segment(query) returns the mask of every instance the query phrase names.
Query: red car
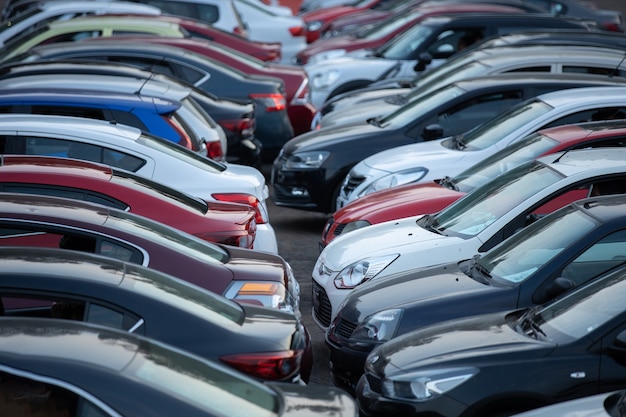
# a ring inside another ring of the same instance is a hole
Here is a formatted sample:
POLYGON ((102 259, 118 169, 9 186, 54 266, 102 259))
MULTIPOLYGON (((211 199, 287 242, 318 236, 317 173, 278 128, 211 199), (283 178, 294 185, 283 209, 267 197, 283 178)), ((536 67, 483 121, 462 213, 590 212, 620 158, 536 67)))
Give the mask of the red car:
POLYGON ((320 39, 309 45, 295 56, 298 64, 303 65, 307 63, 312 55, 333 51, 343 51, 347 52, 368 49, 375 49, 383 45, 427 17, 446 14, 467 13, 525 13, 520 9, 514 7, 486 4, 463 4, 459 3, 437 6, 418 6, 385 20, 369 29, 362 32, 339 35, 320 39))
POLYGON ((252 208, 241 204, 221 202, 207 202, 187 195, 137 175, 101 164, 82 160, 37 156, 3 155, 0 170, 0 191, 50 195, 94 202, 141 215, 181 230, 205 240, 211 242, 252 249, 256 232, 255 212, 252 208))
POLYGON ((485 160, 463 172, 454 178, 447 177, 431 183, 419 184, 408 184, 379 191, 359 198, 333 213, 323 228, 320 246, 323 248, 339 235, 369 225, 427 213, 434 213, 439 211, 487 181, 514 167, 538 157, 560 151, 593 147, 620 147, 626 145, 626 120, 613 120, 560 126, 542 130, 513 145, 503 149, 485 160))
MULTIPOLYGON (((285 95, 287 103, 287 113, 295 134, 296 135, 310 131, 318 109, 310 102, 309 91, 309 80, 306 71, 299 66, 263 62, 233 49, 202 39, 165 37, 161 36, 146 36, 120 35, 115 37, 115 42, 134 41, 172 46, 192 51, 232 67, 248 75, 256 75, 277 78, 283 82, 285 89, 285 95)), ((83 42, 112 42, 111 38, 99 37, 86 40, 83 42)))
POLYGON ((191 37, 196 37, 208 40, 223 45, 254 57, 262 61, 275 62, 279 62, 282 57, 281 46, 280 42, 263 42, 253 41, 233 33, 224 31, 198 20, 191 19, 180 16, 166 15, 158 15, 154 16, 141 16, 145 18, 176 23, 187 31, 191 37))
POLYGON ((338 17, 358 12, 369 9, 376 9, 383 6, 387 3, 394 0, 357 0, 349 5, 329 7, 322 8, 317 10, 311 10, 300 15, 305 22, 307 33, 307 43, 312 43, 319 39, 322 27, 338 17))

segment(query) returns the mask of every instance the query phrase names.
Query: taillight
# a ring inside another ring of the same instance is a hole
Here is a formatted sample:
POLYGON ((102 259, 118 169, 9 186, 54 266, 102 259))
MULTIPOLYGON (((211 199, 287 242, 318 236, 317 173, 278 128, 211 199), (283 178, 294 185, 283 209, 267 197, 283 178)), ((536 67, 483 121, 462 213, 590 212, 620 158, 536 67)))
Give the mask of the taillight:
POLYGON ((211 142, 205 142, 206 146, 207 156, 212 159, 218 161, 223 161, 225 158, 222 145, 220 141, 215 141, 211 142))
POLYGON ((294 376, 299 372, 303 354, 303 350, 290 350, 279 352, 255 353, 227 355, 220 357, 221 361, 249 375, 266 380, 275 381, 282 380, 286 380, 294 376))
POLYGON ((219 201, 229 202, 234 203, 245 204, 252 207, 255 212, 255 220, 257 224, 263 224, 267 223, 268 215, 264 212, 264 208, 263 208, 259 199, 252 195, 243 193, 221 193, 217 194, 212 194, 212 197, 219 201))
POLYGON ((196 151, 198 150, 193 146, 193 142, 184 129, 179 123, 178 121, 170 117, 166 116, 161 116, 178 134, 180 138, 178 143, 186 148, 196 151))
POLYGON ((261 102, 268 111, 280 111, 286 109, 286 99, 284 95, 277 93, 271 94, 250 94, 249 97, 253 99, 261 102))
POLYGON ((255 131, 255 118, 243 118, 241 119, 233 119, 219 120, 218 122, 222 128, 228 131, 234 132, 242 138, 249 138, 253 136, 255 131))
POLYGON ((303 26, 293 26, 295 27, 290 27, 289 30, 290 33, 293 37, 306 36, 306 28, 303 26))
POLYGON ((226 233, 203 233, 195 235, 200 238, 209 242, 232 246, 249 249, 253 249, 253 244, 255 237, 255 231, 251 234, 247 231, 247 232, 236 235, 226 233))

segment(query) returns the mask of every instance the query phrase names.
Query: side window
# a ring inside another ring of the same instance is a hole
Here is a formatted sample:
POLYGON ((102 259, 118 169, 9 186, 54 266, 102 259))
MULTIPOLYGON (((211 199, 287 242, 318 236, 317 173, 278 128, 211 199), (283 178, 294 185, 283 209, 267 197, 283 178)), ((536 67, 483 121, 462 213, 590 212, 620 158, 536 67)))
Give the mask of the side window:
POLYGON ((194 9, 195 9, 193 4, 188 2, 183 1, 169 0, 149 0, 145 2, 159 8, 168 14, 187 17, 198 18, 194 9))
POLYGON ((561 72, 568 73, 572 73, 593 74, 604 75, 608 76, 611 75, 615 75, 615 68, 596 67, 589 65, 582 66, 568 65, 564 65, 561 72))
POLYGON ((128 210, 129 206, 121 201, 106 195, 89 190, 85 190, 59 186, 50 186, 34 184, 28 184, 8 183, 6 184, 0 184, 0 188, 3 192, 35 194, 42 195, 48 195, 92 202, 123 210, 128 210))
POLYGON ((43 105, 34 105, 30 106, 31 110, 30 113, 34 114, 51 115, 73 116, 78 117, 82 117, 100 120, 105 120, 107 119, 104 114, 102 109, 83 107, 77 107, 58 105, 53 106, 43 105))
POLYGON ((218 6, 213 5, 205 4, 197 4, 197 13, 198 19, 209 23, 214 23, 218 21, 220 17, 219 10, 218 6))
POLYGON ((100 304, 88 303, 87 312, 85 319, 87 322, 121 330, 128 331, 135 333, 143 334, 144 331, 143 320, 136 315, 121 311, 100 304))
POLYGON ((510 91, 477 97, 439 114, 437 122, 443 128, 444 136, 456 135, 467 131, 481 123, 490 119, 507 108, 522 101, 522 91, 510 91))
POLYGON ((547 65, 543 65, 545 66, 540 66, 526 67, 508 70, 503 72, 506 73, 527 72, 551 72, 552 70, 551 66, 547 65))
POLYGON ((435 58, 446 58, 459 51, 484 38, 484 30, 479 28, 467 28, 465 29, 461 29, 447 30, 438 35, 436 39, 428 48, 428 52, 435 58))
POLYGON ((63 42, 70 42, 77 41, 94 37, 98 37, 102 36, 102 31, 82 31, 80 32, 75 32, 63 34, 56 36, 52 37, 41 42, 42 45, 63 42))
POLYGON ((544 129, 546 128, 568 124, 595 121, 617 119, 622 119, 626 118, 626 107, 606 107, 608 108, 595 109, 591 109, 575 113, 561 118, 543 127, 544 129))
POLYGON ((125 65, 130 65, 138 68, 152 71, 170 76, 176 77, 175 71, 170 67, 170 65, 160 60, 158 61, 151 58, 136 57, 128 56, 111 56, 108 61, 114 62, 121 63, 125 65))

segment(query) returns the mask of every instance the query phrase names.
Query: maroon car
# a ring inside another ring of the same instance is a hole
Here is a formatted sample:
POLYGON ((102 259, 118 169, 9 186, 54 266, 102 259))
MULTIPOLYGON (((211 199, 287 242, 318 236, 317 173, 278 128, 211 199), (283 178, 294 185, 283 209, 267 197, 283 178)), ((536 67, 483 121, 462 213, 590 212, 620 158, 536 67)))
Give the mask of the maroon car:
POLYGON ((325 247, 335 238, 343 233, 373 224, 417 215, 437 212, 444 208, 485 182, 510 169, 541 156, 561 151, 576 149, 598 147, 622 147, 626 142, 626 120, 615 120, 566 125, 541 130, 525 139, 505 148, 483 161, 452 178, 447 177, 433 182, 409 184, 385 189, 360 197, 333 213, 323 228, 320 246, 325 247))
POLYGON ((403 32, 417 24, 426 17, 462 13, 525 13, 521 9, 513 7, 487 4, 470 4, 453 3, 455 4, 421 6, 417 6, 402 13, 395 14, 392 18, 386 19, 366 30, 362 31, 323 38, 309 45, 295 56, 297 63, 303 65, 307 63, 312 56, 333 51, 340 51, 349 52, 358 50, 375 49, 383 45, 403 32))

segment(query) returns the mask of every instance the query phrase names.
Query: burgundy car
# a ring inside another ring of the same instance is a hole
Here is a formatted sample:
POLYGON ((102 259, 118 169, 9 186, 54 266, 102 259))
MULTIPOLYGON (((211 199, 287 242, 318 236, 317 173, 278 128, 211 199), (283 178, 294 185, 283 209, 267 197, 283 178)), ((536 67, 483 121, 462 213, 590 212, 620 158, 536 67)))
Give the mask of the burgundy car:
POLYGON ((255 212, 251 207, 241 204, 221 202, 206 202, 140 176, 102 164, 81 160, 41 156, 3 155, 0 165, 0 191, 7 192, 49 195, 94 202, 141 215, 181 230, 210 242, 252 249, 256 232, 255 212))
POLYGON ((396 15, 377 24, 366 30, 354 33, 342 34, 317 40, 298 53, 296 57, 297 63, 303 65, 307 63, 311 56, 336 50, 348 52, 358 50, 375 49, 383 45, 427 17, 445 14, 468 13, 524 13, 521 9, 513 7, 487 4, 459 4, 419 6, 396 15))
MULTIPOLYGON (((144 43, 151 43, 172 46, 191 51, 218 61, 234 68, 248 75, 256 75, 277 78, 283 82, 285 90, 285 96, 287 103, 287 112, 295 135, 310 131, 317 112, 309 97, 309 80, 306 71, 299 66, 263 62, 255 58, 219 44, 201 39, 154 36, 132 36, 120 35, 115 37, 115 42, 136 41, 144 43)), ((99 37, 101 38, 91 38, 82 42, 112 42, 110 38, 99 37)))
POLYGON ((389 188, 366 195, 355 200, 333 213, 323 228, 320 246, 324 247, 341 234, 369 225, 427 213, 434 213, 439 211, 485 182, 516 166, 541 156, 560 151, 594 147, 620 147, 626 145, 626 120, 615 120, 566 125, 541 130, 525 139, 505 148, 483 161, 452 178, 447 177, 431 183, 419 184, 409 184, 389 188))

